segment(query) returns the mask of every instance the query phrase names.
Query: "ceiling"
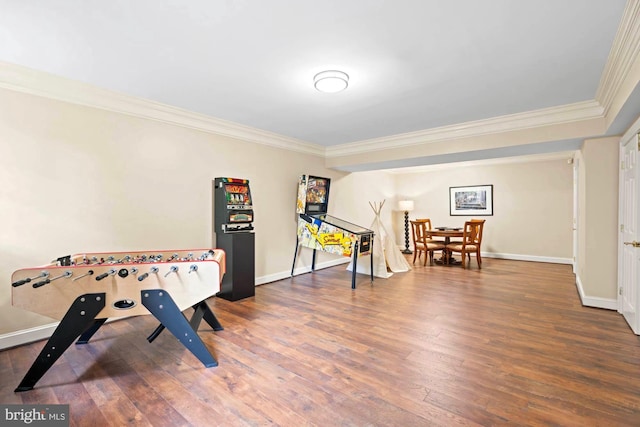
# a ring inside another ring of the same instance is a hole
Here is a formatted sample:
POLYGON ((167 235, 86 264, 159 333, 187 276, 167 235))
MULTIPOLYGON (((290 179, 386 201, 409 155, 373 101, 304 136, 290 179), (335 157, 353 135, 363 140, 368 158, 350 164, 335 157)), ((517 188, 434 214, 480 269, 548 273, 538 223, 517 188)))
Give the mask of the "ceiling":
MULTIPOLYGON (((625 8, 626 0, 546 0, 524 1, 502 0, 348 0, 307 1, 303 0, 47 0, 0 0, 0 60, 111 90, 325 147, 330 147, 518 113, 594 100, 625 8), (339 69, 351 76, 348 90, 335 94, 323 94, 313 88, 313 75, 327 69, 339 69)), ((640 112, 640 95, 636 89, 607 133, 624 131, 640 112)), ((542 151, 559 150, 577 143, 550 142, 542 151)))

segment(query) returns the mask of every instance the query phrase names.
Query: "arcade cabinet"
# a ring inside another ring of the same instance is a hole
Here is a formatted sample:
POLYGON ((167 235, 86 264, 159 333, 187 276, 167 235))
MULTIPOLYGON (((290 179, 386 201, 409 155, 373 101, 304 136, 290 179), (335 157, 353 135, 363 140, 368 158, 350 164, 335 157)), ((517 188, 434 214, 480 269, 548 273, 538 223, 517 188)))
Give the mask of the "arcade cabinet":
POLYGON ((313 249, 312 264, 312 271, 315 270, 316 251, 319 250, 352 258, 353 265, 352 278, 352 289, 356 289, 356 274, 358 258, 365 255, 370 255, 371 269, 371 282, 373 282, 373 231, 327 214, 329 196, 330 178, 302 175, 299 180, 296 212, 299 214, 297 232, 296 247, 291 274, 293 276, 297 256, 300 245, 313 249))
POLYGON ((226 255, 226 272, 221 284, 221 290, 215 295, 230 301, 234 301, 255 296, 255 237, 253 223, 254 215, 249 180, 233 178, 221 178, 214 179, 214 232, 216 236, 216 247, 225 251, 226 255))

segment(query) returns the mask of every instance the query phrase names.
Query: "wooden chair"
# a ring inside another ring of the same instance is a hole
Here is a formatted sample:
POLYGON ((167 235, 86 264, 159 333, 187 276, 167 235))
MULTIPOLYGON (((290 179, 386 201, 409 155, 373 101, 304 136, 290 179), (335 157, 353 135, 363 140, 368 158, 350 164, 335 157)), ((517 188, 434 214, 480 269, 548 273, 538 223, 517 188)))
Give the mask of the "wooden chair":
POLYGON ((414 221, 420 222, 424 222, 425 224, 426 230, 425 237, 425 241, 432 243, 443 243, 443 240, 435 239, 433 239, 431 235, 430 237, 429 231, 432 230, 432 224, 430 218, 419 218, 414 221))
POLYGON ((425 252, 425 257, 423 265, 426 265, 428 254, 430 261, 433 265, 433 253, 437 250, 445 250, 445 246, 443 242, 432 241, 427 238, 426 222, 416 220, 411 222, 412 234, 414 245, 414 254, 413 263, 425 252))
POLYGON ((485 220, 473 219, 465 222, 463 233, 463 237, 461 242, 452 242, 446 246, 446 252, 459 252, 461 255, 462 267, 465 269, 467 257, 470 265, 470 254, 475 252, 479 270, 482 264, 481 251, 481 247, 483 231, 485 220))

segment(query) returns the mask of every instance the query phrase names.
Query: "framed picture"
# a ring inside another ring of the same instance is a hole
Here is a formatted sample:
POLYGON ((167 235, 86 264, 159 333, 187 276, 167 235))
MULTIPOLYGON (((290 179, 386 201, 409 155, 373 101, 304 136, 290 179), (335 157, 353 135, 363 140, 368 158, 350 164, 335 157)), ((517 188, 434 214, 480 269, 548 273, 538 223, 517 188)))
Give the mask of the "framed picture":
POLYGON ((450 216, 493 216, 493 185, 480 185, 478 186, 456 187, 450 187, 450 216))

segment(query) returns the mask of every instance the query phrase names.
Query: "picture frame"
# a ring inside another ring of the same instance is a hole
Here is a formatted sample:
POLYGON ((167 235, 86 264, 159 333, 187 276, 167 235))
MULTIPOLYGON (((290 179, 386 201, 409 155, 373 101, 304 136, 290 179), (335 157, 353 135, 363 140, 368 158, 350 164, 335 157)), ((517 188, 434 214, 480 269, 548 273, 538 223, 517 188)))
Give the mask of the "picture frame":
POLYGON ((450 205, 450 216, 493 216, 493 185, 474 185, 476 186, 450 187, 449 201, 450 205))

